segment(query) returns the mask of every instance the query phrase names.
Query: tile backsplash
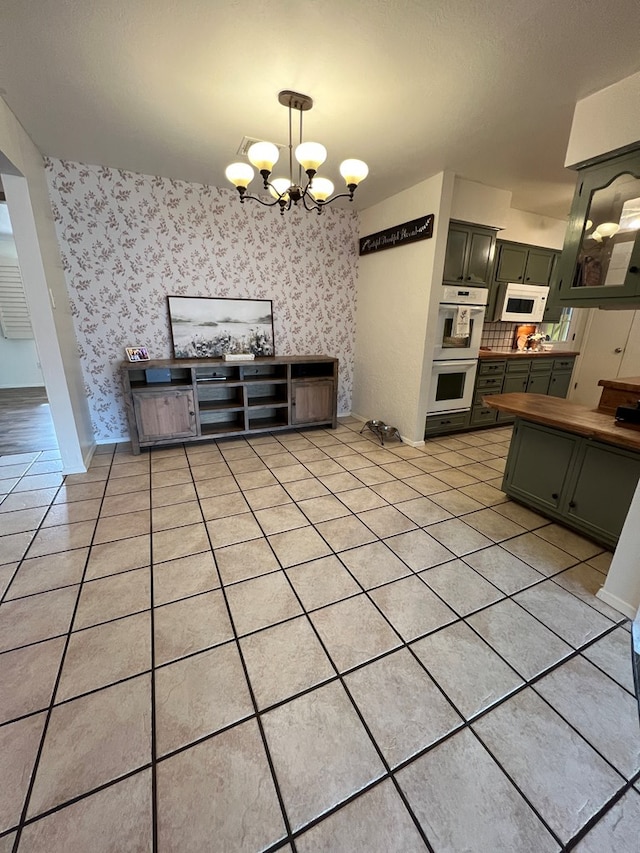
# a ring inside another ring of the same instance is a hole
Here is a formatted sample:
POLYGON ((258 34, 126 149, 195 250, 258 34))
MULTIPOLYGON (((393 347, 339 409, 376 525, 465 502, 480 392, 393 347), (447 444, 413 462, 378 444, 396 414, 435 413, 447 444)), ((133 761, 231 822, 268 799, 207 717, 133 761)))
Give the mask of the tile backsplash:
POLYGON ((481 346, 493 349, 509 349, 514 348, 514 338, 516 329, 519 324, 496 321, 497 322, 484 322, 483 331, 481 341, 481 346))

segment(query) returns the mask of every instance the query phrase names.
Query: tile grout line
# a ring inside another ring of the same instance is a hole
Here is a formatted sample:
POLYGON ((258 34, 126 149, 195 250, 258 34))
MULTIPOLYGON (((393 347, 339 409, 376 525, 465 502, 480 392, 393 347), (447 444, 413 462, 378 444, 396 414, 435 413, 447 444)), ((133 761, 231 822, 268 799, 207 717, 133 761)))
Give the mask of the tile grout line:
MULTIPOLYGON (((215 569, 218 575, 218 579, 233 634, 233 641, 240 660, 254 712, 248 719, 255 717, 260 736, 274 786, 282 817, 285 831, 285 837, 283 844, 288 840, 291 845, 292 853, 297 853, 289 819, 273 762, 268 745, 266 734, 259 714, 257 702, 242 650, 232 611, 226 593, 215 555, 213 546, 203 513, 199 495, 197 499, 210 548, 215 569)), ((191 462, 187 456, 188 467, 191 473, 191 462)))
MULTIPOLYGON (((35 759, 31 768, 29 783, 24 799, 13 846, 12 853, 17 853, 21 839, 35 782, 37 775, 51 718, 55 705, 55 699, 61 678, 67 652, 71 637, 73 623, 76 616, 91 553, 91 543, 85 560, 84 566, 68 628, 58 668, 44 722, 35 759)), ((97 529, 97 519, 91 541, 92 543, 97 529)), ((64 478, 60 488, 64 485, 64 478)), ((108 477, 105 481, 105 489, 108 477)))
MULTIPOLYGON (((325 683, 334 683, 334 681, 339 681, 349 700, 353 709, 357 716, 385 769, 385 774, 381 777, 374 781, 374 785, 389 779, 390 779, 396 791, 400 797, 414 825, 425 845, 430 853, 435 853, 422 827, 408 801, 404 793, 397 782, 383 753, 363 717, 344 680, 343 676, 328 651, 315 625, 311 619, 285 569, 280 562, 269 539, 265 536, 268 544, 286 579, 293 594, 297 600, 302 612, 295 617, 304 616, 311 629, 316 637, 335 672, 336 678, 325 683)), ((294 838, 298 837, 318 823, 328 815, 324 812, 312 821, 307 823, 295 832, 291 840, 293 848, 295 853, 294 838)), ((322 685, 315 684, 301 695, 305 695, 322 685)), ((335 807, 336 811, 345 805, 345 801, 341 800, 335 807)), ((353 800, 357 799, 363 792, 361 788, 359 791, 354 793, 353 800)), ((396 634, 402 643, 404 642, 402 637, 392 625, 392 629, 396 634)), ((268 709, 258 711, 256 702, 256 712, 258 716, 263 713, 268 713, 268 709)), ((245 676, 250 685, 250 680, 248 671, 245 666, 245 676)), ((328 542, 327 544, 333 553, 333 548, 328 542)), ((265 748, 269 749, 265 739, 265 748)), ((392 651, 396 651, 399 647, 395 647, 392 651)), ((286 704, 286 700, 280 704, 282 705, 286 704)), ((328 813, 333 813, 333 807, 328 813)), ((323 538, 320 531, 316 531, 323 538)), ((252 509, 251 511, 255 518, 255 514, 252 509)), ((316 525, 311 524, 314 530, 316 525)), ((352 800, 348 797, 347 802, 352 800)), ((360 587, 359 582, 354 578, 360 587)), ((240 647, 239 640, 237 645, 240 647)), ((259 521, 255 519, 258 525, 259 521)), ((222 584, 221 576, 220 580, 222 584)))
MULTIPOLYGON (((620 623, 613 623, 610 629, 607 630, 607 631, 600 635, 594 638, 588 643, 577 650, 572 650, 572 654, 558 662, 551 668, 549 670, 545 670, 544 672, 539 674, 534 680, 534 682, 545 675, 549 672, 565 663, 569 660, 581 653, 584 649, 589 648, 589 646, 611 633, 619 627, 620 627, 620 623)), ((533 585, 538 585, 544 581, 547 580, 554 580, 554 576, 546 576, 542 575, 540 581, 536 582, 537 583, 533 585)), ((523 590, 519 590, 513 593, 508 596, 503 593, 502 590, 497 590, 502 594, 503 598, 500 600, 504 600, 504 598, 510 597, 517 594, 517 593, 522 591, 523 590)), ((278 843, 270 849, 278 849, 282 846, 286 844, 286 840, 283 841, 278 843)), ((283 571, 289 583, 289 585, 293 587, 287 573, 286 569, 282 568, 279 570, 275 570, 278 571, 283 571)), ((236 635, 235 640, 236 645, 239 647, 240 645, 238 635, 237 637, 237 632, 235 632, 235 628, 234 627, 234 631, 236 635)), ((357 516, 357 513, 356 513, 348 507, 347 508, 351 516, 357 516)), ((381 656, 382 657, 386 656, 387 654, 391 654, 399 649, 395 648, 381 656)), ((265 709, 265 711, 259 712, 256 710, 256 715, 259 715, 261 713, 265 713, 269 710, 272 710, 272 707, 268 707, 270 708, 265 709)), ((409 577, 418 574, 418 573, 411 569, 410 570, 411 574, 406 577, 409 577)), ((245 668, 245 677, 250 686, 250 681, 248 677, 248 673, 245 668)), ((573 597, 577 598, 580 601, 585 604, 589 604, 589 602, 586 602, 581 599, 577 595, 573 597)), ((304 608, 303 607, 303 612, 307 617, 308 621, 312 621, 308 619, 308 611, 304 608)), ((367 664, 371 662, 372 661, 367 661, 355 668, 360 668, 360 666, 366 666, 367 664)), ((498 545, 501 543, 493 541, 490 546, 485 546, 487 547, 491 547, 494 545, 498 545)), ((336 554, 336 553, 330 545, 329 546, 333 554, 339 558, 339 554, 336 554)), ((555 573, 558 575, 564 572, 569 570, 570 567, 566 567, 568 568, 560 571, 562 572, 555 573)), ((318 822, 323 819, 326 815, 327 814, 324 814, 318 818, 317 821, 318 822)), ((463 621, 467 617, 462 617, 458 616, 458 620, 455 621, 463 621)), ((457 557, 454 553, 454 559, 460 559, 464 561, 464 557, 457 557)), ((280 485, 285 488, 285 492, 286 490, 286 483, 280 482, 280 485)), ((520 689, 524 689, 526 686, 530 686, 529 683, 525 683, 520 689)), ((245 491, 241 486, 240 489, 240 493, 244 495, 245 491)), ((339 494, 335 493, 332 493, 334 497, 337 497, 340 501, 339 494)), ((223 583, 220 588, 223 592, 224 595, 224 593, 225 586, 223 583)), ((353 473, 355 472, 348 471, 348 469, 344 469, 349 473, 353 474, 355 475, 357 479, 357 474, 353 473)), ((156 608, 155 607, 153 603, 153 598, 152 601, 151 607, 152 611, 156 608)), ((297 594, 294 587, 293 591, 294 593, 298 599, 299 601, 299 597, 297 594)), ((315 529, 315 525, 312 521, 309 525, 315 529)), ((490 709, 487 709, 487 712, 492 709, 496 707, 496 705, 492 705, 490 709)), ((150 569, 150 570, 153 575, 153 564, 151 564, 150 569)), ((423 580, 423 581, 428 588, 431 589, 425 581, 424 581, 422 577, 419 579, 423 580)), ((368 590, 363 590, 366 595, 367 593, 367 597, 371 600, 368 595, 368 590)), ((409 647, 407 642, 403 641, 403 645, 407 647, 409 647)), ((319 685, 315 685, 314 687, 310 688, 307 692, 314 689, 319 685)), ((335 462, 341 457, 335 457, 337 458, 335 458, 331 460, 335 462)), ((377 541, 381 541, 378 536, 374 533, 377 541)), ((345 803, 340 803, 336 809, 341 807, 345 803)), ((28 822, 32 822, 32 820, 37 819, 41 816, 37 816, 36 818, 28 820, 30 821, 28 822)), ((330 605, 337 602, 330 602, 329 604, 324 606, 332 606, 330 605)), ((65 806, 63 805, 67 805, 70 803, 66 803, 57 808, 61 808, 65 806)), ((525 531, 530 533, 535 532, 532 530, 527 530, 525 531)), ((353 577, 347 568, 345 567, 346 570, 348 574, 349 574, 353 577)), ((356 579, 356 583, 362 588, 362 586, 356 579)), ((294 499, 293 504, 294 502, 294 505, 298 503, 299 502, 294 499)), ((261 630, 265 630, 267 629, 272 626, 268 626, 264 629, 258 629, 261 630)), ((569 590, 565 590, 565 592, 570 592, 573 596, 573 593, 569 590)), ((200 499, 199 496, 197 497, 198 503, 200 503, 200 499)), ((340 674, 338 674, 338 678, 342 681, 340 674)), ((485 578, 483 579, 489 583, 492 583, 485 578)), ((411 761, 415 759, 416 755, 411 758, 411 761)), ((309 829, 308 828, 309 825, 305 825, 305 829, 309 829)), ((289 700, 283 700, 283 704, 287 701, 291 701, 289 700)), ((431 591, 438 595, 436 591, 434 590, 431 591)), ((231 471, 231 475, 235 477, 235 475, 231 471)), ((367 487, 367 483, 363 483, 364 486, 367 487)), ((596 608, 592 608, 597 612, 599 612, 596 608)), ((358 795, 357 793, 354 797, 354 800, 358 795)), ((286 452, 291 452, 285 448, 286 452)), ((300 463, 298 459, 298 464, 303 464, 305 463, 300 463)), ((483 639, 485 638, 480 638, 485 642, 487 641, 483 639)), ((514 694, 509 694, 509 698, 514 694)), ((582 737, 579 732, 577 732, 580 737, 582 737)), ((251 510, 252 514, 254 512, 252 508, 251 510)), ((317 479, 316 475, 312 476, 317 479)), ((458 518, 461 516, 456 516, 454 517, 458 518)), ((560 713, 554 710, 556 709, 553 709, 556 713, 560 713)), ((470 612, 467 616, 471 615, 471 613, 470 612)), ((485 506, 485 508, 491 508, 486 506, 485 506)), ((212 553, 213 552, 213 548, 211 548, 212 553)), ((222 584, 222 581, 220 577, 220 581, 222 584)), ((259 631, 255 632, 253 633, 259 633, 259 631)), ((329 655, 329 660, 331 660, 331 658, 329 655)), ((458 732, 459 729, 454 730, 458 732)), ((137 771, 133 771, 134 773, 139 771, 135 770, 137 771)), ((410 461, 408 460, 401 460, 404 461, 410 461)), ((114 620, 107 620, 110 621, 116 621, 114 620)), ((322 447, 318 447, 319 450, 322 447)), ((398 478, 394 478, 397 480, 398 482, 398 478)), ((423 496, 427 498, 429 497, 427 496, 423 496)), ((86 565, 85 567, 85 573, 86 571, 86 565)), ((84 581, 84 575, 83 577, 83 583, 84 581)), ((556 585, 560 586, 562 585, 558 584, 556 585)), ((226 600, 226 594, 225 596, 225 602, 226 600)), ((472 613, 474 612, 478 612, 476 611, 472 611, 472 613)), ((474 722, 476 718, 473 718, 474 722)), ((605 807, 605 813, 607 809, 605 807)), ((483 549, 477 549, 480 550, 485 550, 483 549)), ((455 609, 452 608, 454 611, 455 613, 455 609)), ((404 482, 400 480, 399 482, 404 482)), ((53 696, 54 694, 55 696, 55 690, 54 692, 53 696)), ((444 691, 442 691, 445 696, 444 691)), ((417 528, 420 529, 424 529, 422 528, 417 528)), ((294 618, 298 618, 296 617, 291 617, 294 618)), ((324 682, 327 683, 331 683, 329 682, 324 682)), ((277 707, 278 706, 273 706, 273 707, 277 707)), ((338 465, 340 464, 338 461, 338 465)), ((268 468, 268 464, 266 467, 268 468)), ((482 482, 484 481, 480 481, 480 483, 482 482)), ((104 500, 104 496, 103 494, 103 498, 104 500)), ((393 504, 389 505, 393 506, 393 504)), ((320 533, 320 531, 316 532, 320 533)), ((517 535, 521 535, 523 534, 519 534, 517 535)), ((579 562, 583 562, 585 561, 581 561, 579 562)), ((474 571, 478 571, 476 570, 474 569, 474 571)), ((77 607, 77 603, 76 601, 76 605, 77 607)), ((375 607, 375 603, 374 601, 374 605, 375 607)), ((227 607, 228 609, 228 605, 227 603, 227 607)), ((286 620, 284 621, 288 621, 290 620, 286 620)), ((280 624, 282 623, 278 623, 276 624, 280 624)), ((544 625, 544 623, 540 623, 542 624, 544 625)), ((544 626, 546 627, 548 628, 548 626, 544 626)), ((66 652, 66 648, 65 646, 65 650, 66 652)), ((496 652, 496 654, 500 654, 498 653, 496 652)), ((101 689, 103 688, 99 688, 97 689, 101 689)), ((302 695, 304 694, 300 694, 298 695, 302 695)), ((469 567, 472 568, 473 570, 473 567, 469 567)), ((446 605, 449 606, 450 608, 450 605, 446 605)), ((533 614, 529 614, 532 615, 533 617, 533 614)), ((607 674, 608 676, 608 673, 604 673, 607 674)), ((253 706, 256 707, 257 709, 257 706, 253 706)), ((266 535, 265 538, 267 538, 266 535)), ((466 562, 465 565, 467 565, 466 562)), ((478 574, 480 574, 479 571, 478 574)), ((536 618, 535 615, 534 618, 536 618)), ((505 663, 507 663, 506 660, 505 663)), ((510 663, 509 666, 511 666, 510 663)), ((333 681, 333 679, 330 680, 333 681)), ((552 707, 551 704, 550 707, 552 707)), ((565 722, 567 722, 566 719, 565 722)), ((587 743, 589 743, 588 740, 587 743)), ((387 503, 389 506, 388 502, 387 503)), ((206 526, 206 521, 205 524, 206 526)), ((555 543, 550 543, 553 544, 555 543)), ((357 547, 359 546, 354 546, 357 547)), ((554 546, 557 547, 559 546, 554 546)), ((516 555, 511 555, 514 556, 516 555)), ((24 555, 23 558, 24 560, 24 555)), ((444 561, 447 562, 449 561, 444 561)), ((191 597, 193 596, 188 596, 191 597)), ((346 599, 341 599, 344 600, 346 599)), ((486 605, 489 606, 491 605, 486 605)), ((74 613, 75 615, 75 610, 74 613)), ((129 615, 131 614, 126 614, 129 615)), ((604 614, 599 614, 602 615, 604 614)), ((539 621, 541 620, 536 620, 539 621)), ((103 624, 105 623, 100 623, 103 624)), ((326 648, 325 651, 326 653, 326 648)), ((375 658, 378 659, 380 658, 375 658)), ((348 670, 351 671, 353 670, 348 670)), ((292 697, 295 698, 297 697, 292 697)))

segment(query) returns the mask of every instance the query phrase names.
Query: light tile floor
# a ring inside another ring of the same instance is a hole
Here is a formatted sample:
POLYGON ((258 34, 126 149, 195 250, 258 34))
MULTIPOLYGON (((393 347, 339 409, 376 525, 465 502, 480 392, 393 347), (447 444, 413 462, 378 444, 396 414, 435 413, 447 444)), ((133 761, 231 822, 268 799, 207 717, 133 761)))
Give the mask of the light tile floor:
POLYGON ((511 431, 503 427, 428 441, 422 449, 393 442, 383 448, 348 417, 333 431, 323 429, 156 450, 136 457, 123 445, 99 448, 87 474, 62 477, 55 451, 0 458, 0 853, 143 851, 253 851, 381 853, 421 851, 636 853, 640 847, 640 738, 631 671, 628 621, 595 597, 612 557, 601 547, 508 500, 499 488, 511 431))

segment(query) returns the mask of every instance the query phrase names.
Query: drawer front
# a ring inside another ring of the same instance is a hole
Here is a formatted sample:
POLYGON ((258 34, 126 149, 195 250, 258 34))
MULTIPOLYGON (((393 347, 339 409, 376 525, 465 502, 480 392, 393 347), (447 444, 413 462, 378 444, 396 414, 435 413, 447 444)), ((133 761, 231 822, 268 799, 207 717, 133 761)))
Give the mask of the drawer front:
POLYGON ((445 415, 428 416, 426 423, 426 434, 465 427, 468 423, 469 413, 467 412, 445 415))
POLYGON ((485 361, 481 359, 479 362, 479 368, 478 373, 480 376, 504 373, 506 364, 506 361, 485 361))
POLYGON ((502 389, 503 377, 499 377, 493 377, 479 378, 476 383, 476 389, 498 392, 502 389))
POLYGON ((488 407, 478 406, 474 406, 472 410, 470 424, 472 426, 484 425, 486 424, 495 423, 497 418, 497 411, 488 407))
POLYGON ((502 393, 501 386, 496 389, 476 389, 474 396, 473 405, 475 406, 483 404, 483 400, 490 396, 495 395, 502 393))
POLYGON ((550 373, 554 365, 554 360, 545 358, 536 358, 531 360, 531 372, 545 372, 550 373))
POLYGON ((557 358, 559 359, 554 359, 553 366, 554 371, 561 370, 572 370, 575 362, 575 358, 557 358))
POLYGON ((523 358, 514 358, 507 363, 506 372, 509 374, 525 374, 529 372, 529 368, 532 360, 531 358, 521 357, 523 358))

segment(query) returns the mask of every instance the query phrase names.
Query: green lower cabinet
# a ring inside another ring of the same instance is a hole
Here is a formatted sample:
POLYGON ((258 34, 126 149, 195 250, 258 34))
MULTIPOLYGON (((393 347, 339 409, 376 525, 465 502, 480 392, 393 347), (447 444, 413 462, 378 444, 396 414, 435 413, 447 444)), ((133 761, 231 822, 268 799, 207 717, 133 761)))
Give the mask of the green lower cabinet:
POLYGON ((507 493, 546 510, 557 510, 561 502, 561 496, 567 480, 578 440, 576 436, 527 422, 518 420, 512 438, 505 472, 504 487, 507 493))
POLYGON ((431 415, 426 419, 425 438, 435 434, 441 434, 456 431, 467 427, 469 424, 470 412, 455 413, 440 415, 431 415))
POLYGON ((589 531, 597 538, 615 544, 619 536, 640 476, 640 455, 598 442, 583 440, 571 481, 568 486, 568 498, 562 510, 567 518, 589 531))
POLYGON ((570 390, 572 373, 571 371, 567 372, 554 372, 550 380, 548 390, 546 393, 551 396, 565 398, 570 390))
POLYGON ((503 380, 502 391, 503 394, 510 393, 523 393, 527 391, 528 377, 528 373, 517 373, 512 375, 506 375, 503 380))
POLYGON ((472 408, 470 421, 469 425, 472 427, 483 426, 496 423, 498 411, 482 405, 477 405, 472 408))
POLYGON ((506 465, 503 488, 508 495, 609 547, 615 547, 640 476, 640 454, 564 431, 517 419, 506 465))
POLYGON ((548 394, 549 384, 550 386, 551 373, 533 373, 529 376, 526 391, 528 393, 548 394))

